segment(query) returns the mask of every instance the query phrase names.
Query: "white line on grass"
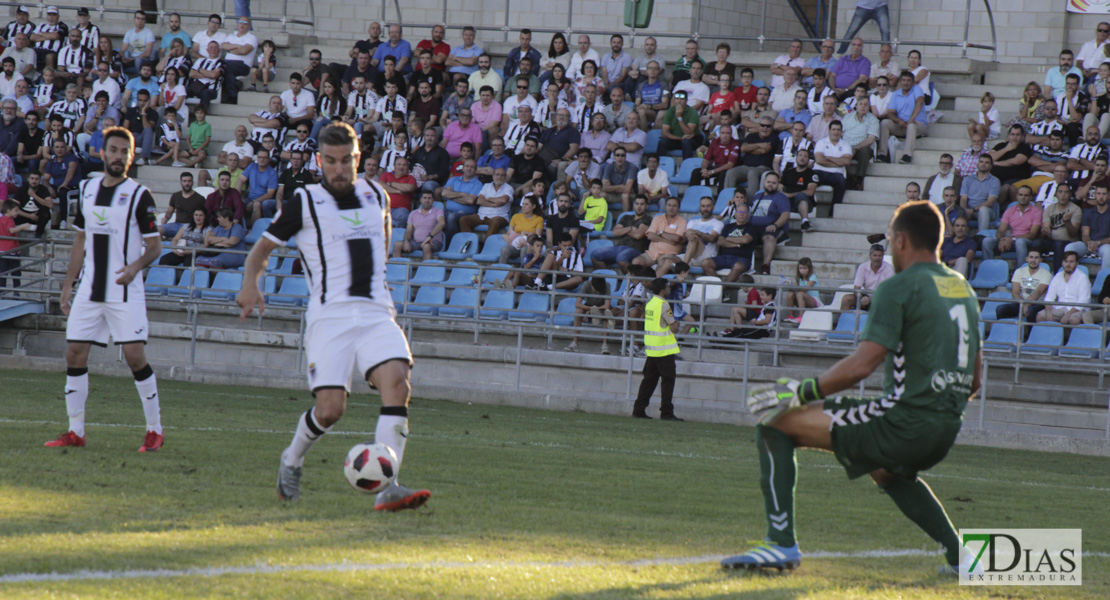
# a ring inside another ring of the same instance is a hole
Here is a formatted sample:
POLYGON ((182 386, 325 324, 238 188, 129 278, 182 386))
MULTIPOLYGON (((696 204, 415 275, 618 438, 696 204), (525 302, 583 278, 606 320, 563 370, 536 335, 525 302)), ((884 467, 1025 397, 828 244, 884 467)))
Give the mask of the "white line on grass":
MULTIPOLYGON (((300 572, 365 572, 419 569, 555 568, 608 567, 645 567, 669 565, 686 565, 718 562, 728 555, 702 555, 696 556, 643 559, 627 561, 508 561, 502 562, 440 561, 401 563, 334 563, 299 565, 262 565, 231 567, 216 567, 173 570, 167 569, 105 570, 96 571, 86 570, 64 573, 18 573, 0 576, 0 584, 14 583, 58 582, 80 580, 154 579, 177 577, 212 577, 228 575, 259 575, 300 572)), ((869 550, 854 552, 806 552, 806 559, 832 559, 922 557, 940 556, 940 551, 927 551, 919 549, 899 549, 895 550, 869 550)), ((1110 558, 1108 552, 1083 552, 1084 557, 1110 558)))
MULTIPOLYGON (((479 440, 504 444, 515 444, 525 446, 593 451, 645 456, 655 456, 718 461, 738 461, 735 457, 655 450, 643 451, 601 446, 591 448, 555 442, 538 442, 522 440, 501 440, 486 438, 476 435, 422 434, 416 437, 444 440, 479 440)), ((1110 488, 1093 486, 1070 485, 1033 481, 995 480, 981 477, 925 472, 928 477, 985 483, 1016 484, 1035 487, 1102 492, 1110 492, 1110 488)), ((163 426, 168 430, 291 435, 291 430, 209 427, 185 427, 163 426)), ((52 420, 0 419, 0 423, 46 425, 63 425, 67 422, 52 420)), ((110 423, 86 423, 90 427, 145 428, 145 425, 110 423)), ((363 431, 329 431, 330 435, 373 436, 375 432, 363 431)), ((839 464, 811 464, 802 466, 812 469, 841 469, 839 464)), ((741 462, 755 462, 754 459, 740 459, 741 462)))

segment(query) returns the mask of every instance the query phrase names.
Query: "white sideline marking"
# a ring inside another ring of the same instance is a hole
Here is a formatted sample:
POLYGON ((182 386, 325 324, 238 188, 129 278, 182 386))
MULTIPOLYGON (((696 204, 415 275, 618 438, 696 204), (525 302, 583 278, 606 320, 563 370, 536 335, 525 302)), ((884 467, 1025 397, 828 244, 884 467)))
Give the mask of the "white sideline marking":
MULTIPOLYGON (((436 434, 422 434, 412 437, 445 440, 474 440, 550 448, 584 450, 635 455, 668 457, 720 461, 726 460, 749 464, 757 461, 753 458, 740 458, 658 450, 642 451, 600 446, 591 448, 555 442, 535 442, 523 440, 500 440, 475 436, 467 436, 436 434)), ((1032 481, 997 480, 979 477, 925 472, 927 477, 986 483, 992 483, 1071 490, 1102 492, 1110 492, 1110 487, 1071 485, 1032 481)), ((207 427, 185 427, 163 426, 167 430, 292 435, 292 430, 207 427)), ((42 425, 65 425, 69 422, 52 420, 25 420, 0 418, 0 423, 42 425)), ((140 429, 146 425, 110 423, 87 423, 86 427, 110 427, 140 429)), ((329 431, 330 435, 373 436, 376 432, 364 431, 329 431)), ((808 469, 841 469, 840 464, 811 464, 802 466, 808 469)))
MULTIPOLYGON (((185 577, 213 577, 227 575, 249 575, 306 572, 366 572, 413 569, 538 568, 611 567, 643 567, 667 565, 686 565, 718 562, 729 555, 703 555, 696 556, 644 559, 625 561, 557 561, 489 562, 439 561, 404 563, 334 563, 299 565, 261 565, 234 567, 216 567, 173 570, 168 569, 80 571, 65 573, 18 573, 0 576, 0 584, 11 583, 55 582, 81 580, 104 580, 185 577)), ((855 552, 806 552, 803 558, 814 559, 922 557, 940 556, 941 552, 916 549, 870 550, 855 552)), ((1108 552, 1083 552, 1084 557, 1110 557, 1108 552)))

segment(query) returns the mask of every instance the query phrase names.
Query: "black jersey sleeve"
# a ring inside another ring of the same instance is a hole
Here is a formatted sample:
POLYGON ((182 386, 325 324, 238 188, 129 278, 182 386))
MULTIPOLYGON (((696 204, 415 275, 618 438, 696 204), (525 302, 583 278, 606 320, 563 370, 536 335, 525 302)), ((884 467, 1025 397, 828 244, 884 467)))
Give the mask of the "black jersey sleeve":
POLYGON ((135 219, 142 237, 151 237, 160 235, 157 227, 157 208, 152 195, 149 190, 143 189, 142 193, 137 203, 135 210, 135 219))
POLYGON ((303 226, 303 208, 304 197, 307 191, 303 188, 297 190, 291 198, 285 200, 266 231, 264 235, 274 241, 280 243, 288 242, 303 226))

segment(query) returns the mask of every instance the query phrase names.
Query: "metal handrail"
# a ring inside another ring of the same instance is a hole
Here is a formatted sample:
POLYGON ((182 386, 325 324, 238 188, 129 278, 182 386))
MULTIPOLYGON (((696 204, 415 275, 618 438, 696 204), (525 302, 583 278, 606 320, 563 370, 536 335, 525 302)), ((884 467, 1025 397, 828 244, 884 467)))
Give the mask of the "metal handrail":
MULTIPOLYGON (((305 25, 311 28, 312 35, 316 36, 315 11, 315 0, 308 0, 308 6, 310 15, 309 19, 288 18, 288 0, 282 0, 282 13, 280 17, 262 16, 251 16, 252 22, 275 22, 281 24, 281 33, 287 33, 287 24, 305 25)), ((38 19, 43 17, 48 6, 52 6, 65 10, 76 10, 80 8, 89 8, 88 4, 73 5, 59 4, 44 2, 32 3, 6 0, 0 2, 0 6, 7 6, 12 7, 29 5, 38 10, 38 19)), ((133 14, 138 9, 130 7, 126 8, 108 7, 105 0, 100 0, 98 5, 92 8, 102 17, 107 13, 133 14)), ((183 17, 206 19, 211 13, 203 13, 171 10, 167 12, 164 7, 158 11, 159 19, 163 20, 171 13, 175 13, 183 17)), ((226 4, 228 0, 221 0, 221 9, 219 13, 222 19, 226 19, 228 13, 226 4)))

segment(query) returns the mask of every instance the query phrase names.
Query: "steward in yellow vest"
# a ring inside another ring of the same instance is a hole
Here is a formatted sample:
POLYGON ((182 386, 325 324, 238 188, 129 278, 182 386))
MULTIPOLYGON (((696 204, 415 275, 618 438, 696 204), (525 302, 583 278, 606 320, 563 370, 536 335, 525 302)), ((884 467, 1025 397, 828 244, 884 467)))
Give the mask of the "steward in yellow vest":
POLYGON ((664 297, 668 294, 669 282, 663 278, 657 278, 651 282, 650 286, 653 296, 644 307, 645 320, 644 325, 644 346, 646 358, 643 370, 643 377, 633 409, 633 418, 649 418, 645 411, 660 379, 662 379, 660 412, 660 418, 664 420, 683 421, 674 415, 674 409, 672 401, 676 374, 675 356, 680 352, 674 333, 678 330, 678 324, 673 316, 670 304, 664 297))

